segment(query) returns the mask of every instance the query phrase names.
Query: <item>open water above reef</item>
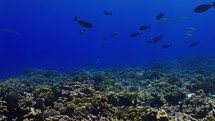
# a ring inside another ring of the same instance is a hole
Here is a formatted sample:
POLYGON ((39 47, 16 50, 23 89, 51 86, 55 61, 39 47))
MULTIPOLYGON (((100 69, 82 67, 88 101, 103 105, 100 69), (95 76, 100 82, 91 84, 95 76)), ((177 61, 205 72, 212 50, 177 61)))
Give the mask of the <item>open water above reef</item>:
POLYGON ((0 120, 7 121, 15 120, 20 121, 39 121, 43 120, 50 121, 67 121, 80 120, 103 121, 117 121, 121 120, 144 121, 215 121, 215 56, 201 56, 191 55, 178 58, 177 60, 156 62, 144 66, 122 67, 115 68, 109 67, 99 69, 83 70, 62 73, 52 70, 30 69, 26 69, 23 74, 15 78, 11 78, 4 80, 0 83, 0 120))

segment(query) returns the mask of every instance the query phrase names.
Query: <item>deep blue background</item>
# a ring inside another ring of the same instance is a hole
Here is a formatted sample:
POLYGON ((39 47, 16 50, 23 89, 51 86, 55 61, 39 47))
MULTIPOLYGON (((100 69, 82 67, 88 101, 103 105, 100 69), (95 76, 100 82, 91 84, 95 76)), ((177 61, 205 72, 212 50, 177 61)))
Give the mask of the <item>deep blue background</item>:
POLYGON ((208 11, 204 13, 194 13, 193 9, 197 6, 205 3, 212 4, 213 0, 125 0, 0 0, 0 28, 8 29, 22 33, 22 35, 18 35, 4 31, 0 31, 0 77, 21 73, 24 68, 32 67, 46 69, 52 69, 61 71, 78 69, 84 67, 83 61, 95 62, 98 61, 100 66, 117 66, 136 65, 159 60, 168 60, 176 58, 180 56, 191 54, 206 54, 215 55, 215 40, 210 38, 215 37, 215 8, 212 8, 208 11), (134 38, 129 38, 130 33, 138 32, 139 26, 161 22, 155 19, 157 14, 161 12, 165 14, 165 18, 170 19, 174 19, 184 17, 189 17, 187 19, 155 26, 148 30, 144 31, 140 37, 134 38), (174 42, 172 47, 165 49, 161 49, 161 45, 166 44, 172 40, 179 41, 183 40, 188 42, 201 41, 200 45, 194 47, 190 47, 185 43, 180 43, 174 42), (94 27, 93 29, 86 29, 76 22, 71 21, 77 15, 79 19, 88 21, 92 23, 94 27), (145 41, 164 33, 165 37, 161 42, 151 45, 146 44, 145 41), (195 27, 197 30, 189 40, 184 39, 183 36, 187 27, 195 27), (107 16, 102 13, 105 9, 113 12, 113 16, 107 16), (118 32, 118 36, 111 38, 108 35, 112 32, 118 32), (96 40, 96 37, 108 36, 107 40, 96 40), (86 30, 85 35, 79 35, 81 28, 86 30), (100 48, 103 44, 107 48, 100 48))

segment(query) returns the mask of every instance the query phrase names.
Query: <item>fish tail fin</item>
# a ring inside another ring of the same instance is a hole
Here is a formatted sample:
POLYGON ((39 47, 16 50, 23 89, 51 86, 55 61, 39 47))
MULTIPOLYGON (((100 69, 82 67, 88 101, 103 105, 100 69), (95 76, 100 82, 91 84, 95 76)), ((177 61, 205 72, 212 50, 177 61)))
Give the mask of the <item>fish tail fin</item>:
POLYGON ((77 21, 78 19, 76 15, 74 19, 73 20, 73 21, 77 21))

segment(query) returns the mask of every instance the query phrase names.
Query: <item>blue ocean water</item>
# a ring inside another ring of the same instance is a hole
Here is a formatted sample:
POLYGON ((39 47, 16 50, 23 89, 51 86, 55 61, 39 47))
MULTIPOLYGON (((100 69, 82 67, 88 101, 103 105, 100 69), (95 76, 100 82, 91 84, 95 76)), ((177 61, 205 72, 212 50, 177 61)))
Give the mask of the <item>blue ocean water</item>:
POLYGON ((155 0, 68 0, 0 0, 0 28, 11 30, 9 31, 0 30, 0 77, 19 74, 26 68, 37 68, 57 70, 59 71, 74 70, 82 68, 86 68, 85 63, 96 63, 97 67, 114 66, 121 66, 138 65, 154 61, 174 59, 183 56, 193 54, 215 55, 215 39, 210 39, 215 37, 214 30, 215 32, 215 8, 211 8, 207 11, 203 13, 197 13, 193 12, 194 8, 202 4, 212 4, 213 0, 155 0), (177 18, 187 17, 186 19, 157 25, 143 31, 137 29, 142 25, 147 25, 157 23, 166 20, 178 19, 177 18), (93 28, 89 29, 85 28, 73 20, 76 15, 81 20, 88 21, 93 24, 93 28), (183 37, 186 32, 186 27, 194 27, 197 31, 192 33, 193 36, 188 40, 183 37), (163 40, 155 44, 146 44, 146 41, 160 35, 164 35, 163 40), (164 49, 160 46, 171 43, 168 41, 186 41, 186 43, 180 42, 171 42, 172 46, 164 49), (135 38, 130 38, 129 35, 136 32, 142 32, 142 35, 135 38), (156 16, 160 13, 166 14, 162 20, 156 20, 156 16), (196 41, 200 41, 200 44, 194 47, 190 47, 189 44, 196 41), (103 15, 104 10, 113 12, 112 16, 103 15), (108 35, 113 32, 119 34, 113 38, 108 35), (78 32, 84 28, 85 32, 82 36, 78 32), (107 40, 96 39, 106 36, 107 40), (22 34, 17 34, 10 31, 15 31, 22 34))

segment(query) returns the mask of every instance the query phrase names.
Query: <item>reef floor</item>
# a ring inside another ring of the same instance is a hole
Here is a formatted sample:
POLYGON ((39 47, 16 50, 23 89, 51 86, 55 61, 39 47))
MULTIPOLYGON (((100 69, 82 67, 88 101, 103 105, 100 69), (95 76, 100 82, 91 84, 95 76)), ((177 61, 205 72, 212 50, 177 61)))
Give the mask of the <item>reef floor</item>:
POLYGON ((215 121, 215 57, 211 56, 196 56, 185 56, 173 61, 158 62, 152 63, 146 66, 128 67, 120 67, 116 68, 108 67, 100 69, 87 70, 83 69, 77 71, 61 73, 53 70, 27 69, 20 76, 3 80, 0 84, 0 121, 215 121))

